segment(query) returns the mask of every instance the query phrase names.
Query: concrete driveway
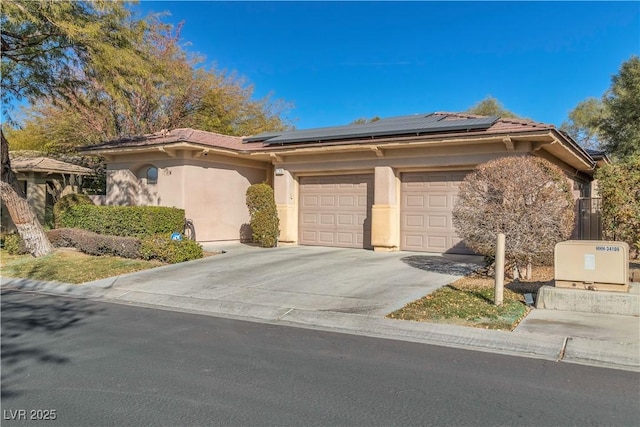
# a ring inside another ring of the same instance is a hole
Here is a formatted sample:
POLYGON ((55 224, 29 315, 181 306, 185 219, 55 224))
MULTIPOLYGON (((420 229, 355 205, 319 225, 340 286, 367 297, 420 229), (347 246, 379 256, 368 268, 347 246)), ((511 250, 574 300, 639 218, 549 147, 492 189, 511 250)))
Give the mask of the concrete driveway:
POLYGON ((444 255, 405 252, 379 253, 363 250, 304 246, 297 246, 266 249, 237 244, 223 246, 209 246, 205 249, 224 249, 225 253, 201 260, 122 276, 111 282, 104 297, 145 304, 188 307, 194 310, 204 309, 210 311, 218 306, 221 312, 256 317, 278 318, 295 309, 361 314, 382 316, 451 282, 478 267, 482 259, 476 256, 444 255))

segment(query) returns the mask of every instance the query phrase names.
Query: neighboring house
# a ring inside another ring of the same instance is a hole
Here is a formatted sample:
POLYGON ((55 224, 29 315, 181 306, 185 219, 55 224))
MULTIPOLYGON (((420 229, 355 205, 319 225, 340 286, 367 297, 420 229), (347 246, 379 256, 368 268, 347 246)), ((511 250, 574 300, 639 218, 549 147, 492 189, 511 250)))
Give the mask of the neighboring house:
MULTIPOLYGON (((94 174, 91 169, 46 157, 16 157, 11 159, 11 167, 26 196, 29 203, 41 223, 45 222, 48 210, 53 206, 57 198, 68 193, 79 192, 83 177, 94 174)), ((12 231, 14 227, 6 209, 2 205, 2 231, 12 231)))
POLYGON ((130 204, 176 206, 185 209, 187 217, 193 220, 199 241, 238 240, 249 218, 245 202, 245 192, 249 185, 265 181, 273 185, 280 221, 280 243, 363 248, 381 251, 400 250, 461 253, 468 251, 457 236, 452 221, 452 212, 460 181, 478 164, 503 156, 532 155, 547 159, 561 167, 572 182, 575 197, 589 196, 596 161, 570 138, 551 125, 518 119, 505 119, 453 113, 434 113, 382 119, 371 123, 305 130, 266 133, 244 138, 227 136, 190 129, 177 129, 135 138, 117 140, 86 148, 84 153, 104 156, 107 163, 107 204, 130 204))

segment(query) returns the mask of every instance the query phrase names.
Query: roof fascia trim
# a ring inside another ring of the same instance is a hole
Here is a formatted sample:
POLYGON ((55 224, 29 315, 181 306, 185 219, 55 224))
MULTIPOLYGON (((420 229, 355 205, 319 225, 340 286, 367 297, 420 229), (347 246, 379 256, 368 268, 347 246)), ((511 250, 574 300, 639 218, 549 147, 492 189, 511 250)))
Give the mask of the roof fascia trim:
POLYGON ((237 156, 245 151, 237 150, 231 148, 217 147, 209 145, 185 141, 176 141, 168 143, 133 146, 118 147, 98 149, 79 150, 82 154, 109 156, 120 155, 137 152, 141 153, 150 152, 163 152, 174 158, 170 152, 177 149, 185 149, 210 153, 214 153, 237 156))

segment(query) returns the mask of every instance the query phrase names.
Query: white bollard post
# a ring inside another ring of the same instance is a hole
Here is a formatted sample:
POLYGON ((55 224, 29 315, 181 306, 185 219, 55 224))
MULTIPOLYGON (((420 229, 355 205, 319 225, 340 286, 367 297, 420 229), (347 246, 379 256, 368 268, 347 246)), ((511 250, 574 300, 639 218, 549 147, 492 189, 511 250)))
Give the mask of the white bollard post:
POLYGON ((503 301, 504 279, 505 251, 505 235, 502 233, 498 233, 497 238, 496 250, 495 257, 495 277, 494 300, 494 304, 498 306, 502 305, 503 301))

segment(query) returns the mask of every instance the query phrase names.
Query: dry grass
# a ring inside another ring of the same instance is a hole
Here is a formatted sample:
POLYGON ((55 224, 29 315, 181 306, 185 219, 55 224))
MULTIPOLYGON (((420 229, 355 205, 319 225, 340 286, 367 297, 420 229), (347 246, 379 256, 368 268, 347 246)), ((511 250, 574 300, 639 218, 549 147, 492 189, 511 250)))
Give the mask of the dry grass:
POLYGON ((35 258, 30 255, 10 255, 4 250, 0 250, 0 272, 1 276, 33 279, 37 280, 54 281, 77 284, 161 266, 162 263, 155 261, 134 260, 110 256, 92 256, 68 249, 57 249, 52 254, 39 258, 35 258))
MULTIPOLYGON (((522 279, 515 281, 510 277, 505 277, 504 304, 500 307, 493 306, 494 290, 494 278, 482 273, 475 273, 464 277, 388 315, 389 318, 437 323, 444 323, 493 329, 513 330, 530 310, 524 303, 524 294, 530 293, 536 295, 542 286, 554 286, 554 268, 550 266, 534 267, 532 274, 532 279, 522 279)), ((635 271, 640 271, 640 260, 630 260, 629 267, 631 275, 635 271)))
POLYGON ((388 315, 388 317, 396 319, 441 323, 445 323, 491 329, 513 330, 531 309, 525 305, 524 293, 536 293, 543 285, 553 285, 553 267, 538 267, 533 270, 532 279, 516 281, 505 277, 504 303, 500 306, 493 305, 494 293, 494 278, 479 274, 473 274, 462 278, 416 301, 410 303, 401 309, 388 315))

